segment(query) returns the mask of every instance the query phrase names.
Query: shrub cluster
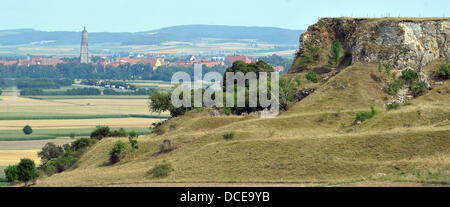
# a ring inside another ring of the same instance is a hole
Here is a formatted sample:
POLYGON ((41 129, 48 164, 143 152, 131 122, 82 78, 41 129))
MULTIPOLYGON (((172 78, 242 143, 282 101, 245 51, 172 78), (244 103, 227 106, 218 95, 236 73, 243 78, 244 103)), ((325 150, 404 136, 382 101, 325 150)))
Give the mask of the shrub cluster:
POLYGON ((441 64, 438 69, 437 68, 435 72, 439 78, 446 80, 450 78, 450 62, 446 62, 442 64, 441 64))
POLYGON ((161 164, 156 164, 153 169, 152 169, 148 172, 154 176, 152 177, 158 178, 167 177, 172 169, 172 167, 170 163, 164 162, 161 164))
POLYGON ((139 148, 137 138, 138 138, 138 134, 134 131, 131 131, 129 134, 129 141, 131 146, 131 150, 132 152, 137 149, 139 148))
POLYGON ((230 133, 225 133, 223 136, 225 140, 230 140, 234 138, 235 134, 234 132, 228 132, 230 133))
POLYGON ((127 145, 123 142, 119 140, 120 141, 117 141, 113 147, 110 152, 110 162, 113 164, 118 162, 124 157, 124 153, 126 146, 127 145))
POLYGON ((371 106, 371 111, 369 112, 361 112, 357 113, 355 119, 354 124, 359 123, 357 122, 362 122, 371 118, 377 114, 378 113, 376 109, 375 110, 374 106, 371 106))
POLYGON ((25 159, 21 159, 19 163, 17 165, 9 166, 4 170, 5 176, 8 182, 12 183, 18 181, 24 182, 26 187, 27 186, 29 181, 33 181, 39 177, 39 173, 37 169, 36 168, 34 161, 26 158, 25 159))
POLYGON ((53 144, 48 143, 42 150, 39 154, 42 160, 42 164, 39 168, 40 170, 49 175, 61 172, 68 169, 74 165, 77 161, 86 148, 96 143, 96 139, 85 138, 81 138, 74 141, 69 145, 69 144, 62 146, 57 146, 53 144))
POLYGON ((409 69, 407 69, 402 71, 401 78, 409 83, 410 83, 418 79, 418 74, 415 70, 409 69))
POLYGON ((122 128, 121 128, 118 130, 111 131, 109 127, 103 127, 101 126, 99 127, 91 133, 90 137, 93 138, 100 140, 106 137, 127 137, 128 135, 128 133, 122 128))
POLYGON ((391 103, 386 105, 387 110, 392 110, 397 109, 401 106, 400 105, 399 103, 391 103))
POLYGON ((313 70, 309 70, 306 75, 306 79, 314 83, 317 83, 318 81, 318 77, 317 73, 313 70))
POLYGON ((421 95, 425 93, 427 88, 426 84, 423 82, 415 82, 411 84, 411 89, 413 93, 414 96, 416 97, 421 95))
POLYGON ((391 95, 396 95, 399 89, 401 89, 403 87, 404 83, 402 80, 398 80, 393 82, 392 82, 388 84, 388 93, 391 95))

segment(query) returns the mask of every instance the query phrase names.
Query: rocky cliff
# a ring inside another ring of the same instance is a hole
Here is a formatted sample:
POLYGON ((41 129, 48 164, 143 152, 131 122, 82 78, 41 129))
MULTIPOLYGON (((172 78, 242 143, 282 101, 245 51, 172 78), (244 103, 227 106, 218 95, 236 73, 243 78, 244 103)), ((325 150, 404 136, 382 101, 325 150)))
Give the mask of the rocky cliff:
MULTIPOLYGON (((316 46, 320 47, 324 53, 328 53, 332 40, 339 40, 351 55, 352 62, 385 62, 390 61, 394 68, 401 69, 406 67, 419 68, 437 59, 450 59, 450 18, 382 18, 378 19, 356 18, 321 18, 319 22, 309 27, 307 31, 301 35, 300 42, 300 49, 296 55, 296 59, 300 57, 307 45, 316 46)), ((294 71, 296 67, 294 63, 293 67, 294 71)))

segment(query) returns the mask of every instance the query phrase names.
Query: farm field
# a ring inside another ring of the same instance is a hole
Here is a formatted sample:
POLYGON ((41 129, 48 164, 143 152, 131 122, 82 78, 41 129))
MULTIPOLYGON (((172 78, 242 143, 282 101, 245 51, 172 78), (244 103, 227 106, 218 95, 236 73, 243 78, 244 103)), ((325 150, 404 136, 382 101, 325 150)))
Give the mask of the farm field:
POLYGON ((34 98, 4 96, 0 96, 4 100, 0 102, 0 117, 4 116, 8 116, 8 113, 39 113, 44 116, 47 114, 91 114, 99 115, 112 114, 128 114, 151 115, 160 115, 158 114, 149 112, 147 105, 149 99, 136 99, 114 98, 114 97, 103 99, 90 97, 86 97, 78 99, 67 98, 63 96, 53 97, 44 97, 42 100, 34 98))
MULTIPOLYGON (((39 159, 36 154, 46 143, 51 142, 61 145, 69 143, 74 140, 69 138, 73 134, 75 138, 84 137, 88 137, 93 130, 98 126, 109 126, 113 131, 123 127, 127 132, 133 130, 140 134, 151 134, 151 124, 165 119, 170 116, 166 113, 153 113, 148 110, 148 96, 54 96, 28 97, 0 96, 0 166, 5 166, 19 162, 21 158, 30 158, 39 164, 39 159), (29 135, 25 135, 22 130, 25 125, 29 125, 33 128, 33 133, 29 135)), ((0 185, 5 184, 1 173, 0 175, 0 185)), ((0 169, 2 174, 4 169, 0 169)))

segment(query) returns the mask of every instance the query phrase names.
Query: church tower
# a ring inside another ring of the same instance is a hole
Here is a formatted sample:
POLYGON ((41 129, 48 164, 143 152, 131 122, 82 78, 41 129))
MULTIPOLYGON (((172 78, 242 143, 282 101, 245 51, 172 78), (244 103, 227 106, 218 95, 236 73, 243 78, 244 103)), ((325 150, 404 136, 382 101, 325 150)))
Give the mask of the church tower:
POLYGON ((82 34, 81 46, 80 53, 80 63, 89 63, 88 45, 88 33, 86 29, 86 27, 84 27, 84 31, 83 29, 82 34))

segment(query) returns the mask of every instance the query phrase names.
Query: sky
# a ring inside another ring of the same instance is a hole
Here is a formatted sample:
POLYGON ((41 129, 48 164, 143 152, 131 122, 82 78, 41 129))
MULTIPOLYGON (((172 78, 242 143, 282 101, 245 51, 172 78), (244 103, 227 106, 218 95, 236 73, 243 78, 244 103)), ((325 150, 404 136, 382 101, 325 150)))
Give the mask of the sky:
POLYGON ((289 29, 307 29, 308 25, 314 24, 321 17, 337 17, 341 16, 360 17, 377 17, 389 15, 393 17, 403 16, 414 17, 437 17, 450 16, 450 0, 322 0, 176 0, 44 0, 1 0, 0 15, 0 30, 30 28, 45 31, 81 31, 85 25, 89 32, 132 32, 145 31, 178 25, 199 24, 247 26, 262 26, 277 27, 289 29))

